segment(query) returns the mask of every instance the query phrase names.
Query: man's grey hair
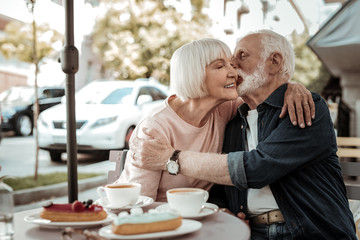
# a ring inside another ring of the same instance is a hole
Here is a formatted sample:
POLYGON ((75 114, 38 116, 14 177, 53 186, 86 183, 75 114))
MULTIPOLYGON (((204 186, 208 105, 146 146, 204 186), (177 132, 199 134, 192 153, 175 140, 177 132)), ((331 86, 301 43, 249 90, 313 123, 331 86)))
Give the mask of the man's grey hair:
POLYGON ((254 31, 248 33, 243 37, 254 34, 260 34, 262 46, 262 51, 261 55, 263 62, 267 58, 274 52, 280 52, 283 57, 284 63, 280 71, 282 77, 288 81, 291 80, 295 70, 295 54, 292 46, 290 42, 283 36, 273 31, 265 29, 254 31))
POLYGON ((170 88, 180 99, 184 101, 190 98, 198 98, 207 96, 208 94, 205 83, 206 73, 206 66, 218 58, 226 57, 230 59, 232 55, 231 51, 227 45, 220 40, 208 38, 203 38, 205 39, 196 40, 182 46, 175 51, 170 61, 170 88))

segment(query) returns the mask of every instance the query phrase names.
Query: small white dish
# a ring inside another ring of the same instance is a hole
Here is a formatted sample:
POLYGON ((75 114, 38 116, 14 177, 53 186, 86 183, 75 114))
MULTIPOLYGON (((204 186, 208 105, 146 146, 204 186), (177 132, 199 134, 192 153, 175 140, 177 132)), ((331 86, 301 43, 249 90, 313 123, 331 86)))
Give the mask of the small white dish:
POLYGON ((46 228, 53 228, 62 229, 66 227, 81 228, 86 228, 95 227, 103 225, 107 225, 111 223, 116 217, 116 215, 112 213, 107 212, 108 215, 106 219, 99 221, 78 222, 53 222, 49 220, 41 218, 39 213, 34 214, 24 217, 24 221, 28 223, 30 223, 38 225, 41 227, 46 228))
MULTIPOLYGON (((205 203, 204 206, 198 214, 190 215, 182 215, 183 218, 192 219, 199 219, 213 214, 218 211, 219 207, 215 204, 209 203, 205 203)), ((159 206, 155 208, 160 211, 166 211, 170 210, 168 202, 164 204, 160 205, 159 206)))
POLYGON ((95 204, 99 204, 100 205, 106 209, 111 210, 126 210, 130 209, 134 207, 144 207, 149 205, 153 203, 155 201, 151 198, 146 196, 140 196, 137 202, 134 204, 129 205, 121 207, 112 206, 109 202, 107 198, 101 198, 95 201, 95 204))
POLYGON ((157 232, 153 233, 144 234, 130 235, 119 235, 112 233, 111 228, 111 226, 107 226, 103 227, 99 230, 99 235, 106 238, 113 239, 160 239, 178 236, 194 232, 198 230, 202 227, 202 223, 194 220, 183 219, 182 221, 182 225, 178 228, 174 230, 170 231, 157 232))

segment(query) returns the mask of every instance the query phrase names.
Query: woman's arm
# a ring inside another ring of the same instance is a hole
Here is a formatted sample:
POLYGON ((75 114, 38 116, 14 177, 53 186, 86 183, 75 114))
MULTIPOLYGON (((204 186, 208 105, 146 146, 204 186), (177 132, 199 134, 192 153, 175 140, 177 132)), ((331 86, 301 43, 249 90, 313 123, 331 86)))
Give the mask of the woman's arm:
POLYGON ((131 153, 132 147, 131 143, 135 137, 141 137, 145 136, 142 130, 144 126, 148 126, 148 119, 143 120, 135 129, 130 140, 130 150, 127 154, 124 169, 119 178, 116 182, 135 182, 141 184, 141 195, 145 196, 149 196, 155 200, 157 199, 158 189, 160 183, 162 172, 161 170, 155 171, 151 171, 144 169, 139 168, 130 163, 133 161, 133 155, 129 153, 131 153))

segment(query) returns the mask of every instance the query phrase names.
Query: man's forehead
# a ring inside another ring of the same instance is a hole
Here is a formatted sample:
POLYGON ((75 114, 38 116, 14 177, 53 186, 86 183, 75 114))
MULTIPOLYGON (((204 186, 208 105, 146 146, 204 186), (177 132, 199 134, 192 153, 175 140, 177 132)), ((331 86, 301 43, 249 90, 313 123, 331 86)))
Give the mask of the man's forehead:
POLYGON ((258 35, 259 34, 250 34, 252 35, 248 35, 242 38, 237 42, 236 47, 234 52, 235 56, 239 51, 243 51, 247 52, 251 51, 255 51, 259 49, 261 45, 260 44, 260 39, 258 35))

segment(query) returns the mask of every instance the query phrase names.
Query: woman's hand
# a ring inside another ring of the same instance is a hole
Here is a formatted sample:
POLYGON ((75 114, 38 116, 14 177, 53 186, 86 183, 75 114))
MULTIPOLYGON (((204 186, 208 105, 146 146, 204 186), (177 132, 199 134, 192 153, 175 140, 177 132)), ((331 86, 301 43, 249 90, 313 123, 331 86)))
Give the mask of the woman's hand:
POLYGON ((241 219, 249 226, 249 220, 246 219, 246 217, 245 213, 241 212, 240 211, 237 215, 237 217, 241 219))
POLYGON ((281 118, 285 117, 288 111, 291 122, 294 125, 298 125, 302 128, 305 128, 305 124, 306 125, 311 127, 312 121, 315 117, 315 105, 310 91, 303 85, 299 83, 292 81, 288 83, 288 87, 284 97, 284 105, 281 112, 279 117, 281 118))
POLYGON ((242 220, 249 226, 249 220, 246 219, 246 217, 245 213, 241 212, 240 212, 236 215, 226 208, 220 208, 219 211, 224 212, 239 218, 242 220))
POLYGON ((149 170, 166 170, 166 164, 168 160, 171 156, 175 149, 173 149, 166 138, 155 129, 149 129, 144 127, 143 129, 144 137, 141 138, 136 135, 130 143, 130 153, 132 157, 132 164, 140 168, 143 168, 149 170))

